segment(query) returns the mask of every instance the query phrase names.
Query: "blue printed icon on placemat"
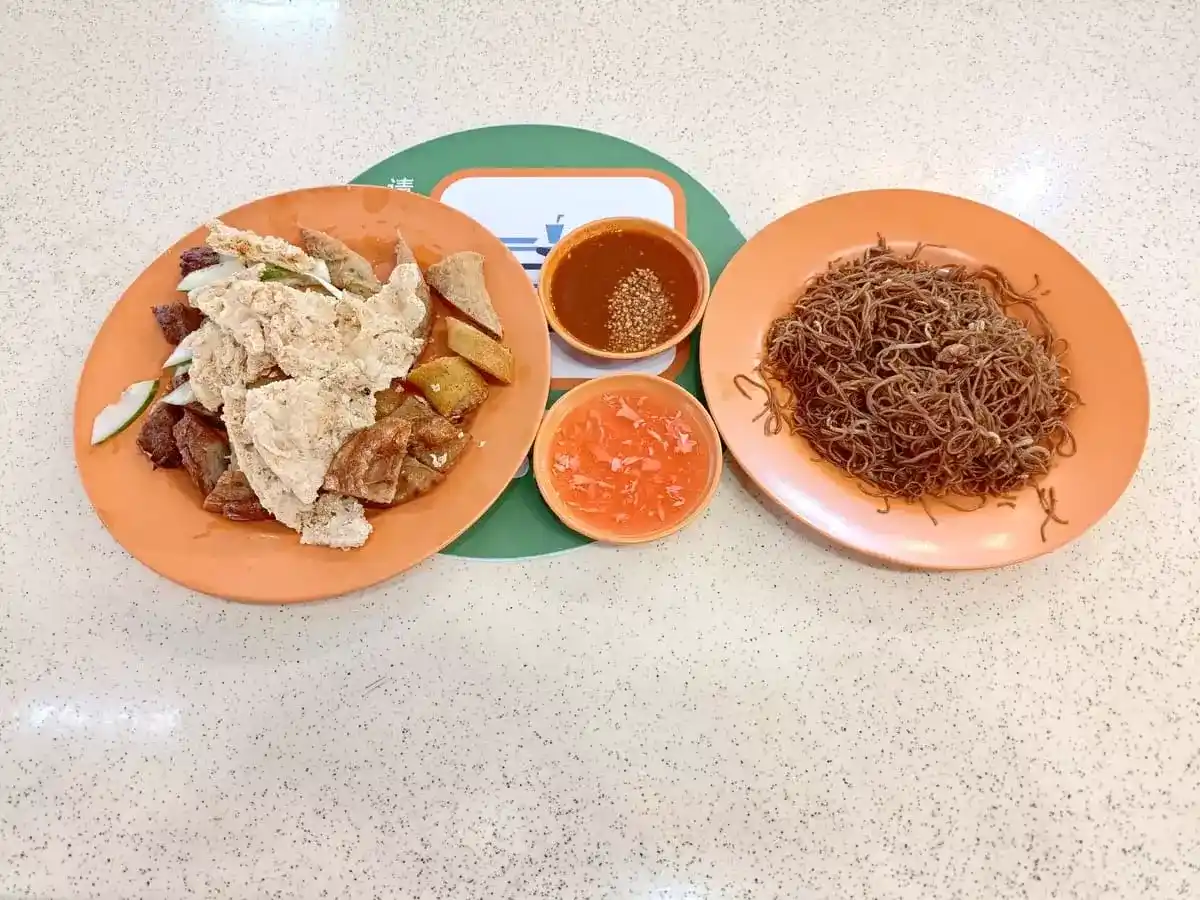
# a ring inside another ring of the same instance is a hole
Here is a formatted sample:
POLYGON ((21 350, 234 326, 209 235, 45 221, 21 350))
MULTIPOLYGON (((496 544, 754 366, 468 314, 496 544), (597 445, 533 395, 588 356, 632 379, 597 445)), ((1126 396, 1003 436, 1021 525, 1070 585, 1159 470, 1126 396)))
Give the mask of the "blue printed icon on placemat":
POLYGON ((541 270, 544 259, 562 237, 565 227, 563 214, 558 214, 555 222, 545 224, 545 241, 535 237, 501 237, 500 239, 510 251, 515 254, 525 270, 531 273, 537 273, 541 270))

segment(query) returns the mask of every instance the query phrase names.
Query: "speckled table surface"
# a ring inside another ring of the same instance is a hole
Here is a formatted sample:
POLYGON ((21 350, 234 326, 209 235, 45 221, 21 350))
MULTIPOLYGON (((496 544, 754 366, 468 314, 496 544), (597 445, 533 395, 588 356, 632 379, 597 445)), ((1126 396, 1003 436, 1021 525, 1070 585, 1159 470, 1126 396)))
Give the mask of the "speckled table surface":
POLYGON ((51 898, 225 896, 476 898, 1200 897, 1200 457, 1199 88, 1200 24, 1195 3, 1045 0, 1037 3, 842 0, 789 6, 745 2, 415 3, 321 0, 168 2, 8 0, 0 36, 0 159, 0 426, 7 437, 0 474, 0 895, 51 898), (672 159, 716 191, 746 233, 815 197, 863 187, 918 186, 967 195, 1022 216, 1072 249, 1115 294, 1141 343, 1153 388, 1153 428, 1142 470, 1110 516, 1064 552, 1010 570, 944 576, 867 566, 802 532, 727 477, 708 516, 682 536, 640 551, 591 548, 543 561, 499 565, 437 557, 379 590, 295 609, 242 607, 187 593, 135 564, 100 527, 75 477, 69 435, 74 381, 94 331, 123 286, 164 247, 206 215, 279 189, 344 181, 399 148, 461 127, 523 121, 570 123, 629 138, 672 159))

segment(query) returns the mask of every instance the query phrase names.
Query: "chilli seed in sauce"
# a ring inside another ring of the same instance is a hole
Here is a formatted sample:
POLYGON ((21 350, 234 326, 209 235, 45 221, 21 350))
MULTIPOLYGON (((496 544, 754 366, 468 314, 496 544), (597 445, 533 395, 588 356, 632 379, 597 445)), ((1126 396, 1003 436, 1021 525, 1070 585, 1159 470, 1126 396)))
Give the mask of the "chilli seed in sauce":
POLYGON ((552 441, 550 473, 555 489, 569 509, 590 523, 625 535, 645 534, 676 525, 693 512, 708 486, 710 463, 708 448, 696 438, 695 429, 681 410, 658 399, 636 394, 606 394, 576 408, 564 418, 552 441))
POLYGON ((561 326, 586 345, 613 352, 638 352, 665 341, 687 321, 699 300, 699 284, 695 269, 685 254, 666 238, 646 231, 628 229, 598 233, 571 247, 551 275, 550 298, 561 326))

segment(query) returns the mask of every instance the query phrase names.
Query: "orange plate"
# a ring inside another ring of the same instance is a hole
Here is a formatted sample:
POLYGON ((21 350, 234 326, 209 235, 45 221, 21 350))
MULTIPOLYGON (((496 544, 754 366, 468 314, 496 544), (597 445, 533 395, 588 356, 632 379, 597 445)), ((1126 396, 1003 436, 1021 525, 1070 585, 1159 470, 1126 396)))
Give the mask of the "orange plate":
POLYGON ((397 227, 403 232, 423 268, 454 251, 473 250, 485 255, 485 277, 518 368, 513 386, 497 386, 469 426, 475 442, 443 483, 424 497, 396 509, 367 513, 375 529, 364 548, 346 551, 300 545, 298 535, 276 523, 235 523, 204 511, 198 493, 183 470, 154 471, 135 443, 139 422, 98 448, 89 445, 93 417, 132 382, 156 376, 170 349, 158 331, 150 307, 182 297, 176 290, 180 249, 202 243, 206 229, 196 229, 164 253, 125 292, 102 326, 83 369, 76 398, 74 435, 77 463, 90 500, 108 530, 136 558, 163 575, 187 587, 213 595, 250 602, 294 602, 334 596, 373 585, 407 569, 445 547, 476 521, 507 486, 533 442, 549 394, 550 354, 547 324, 534 291, 518 261, 483 226, 456 210, 416 194, 377 187, 351 186, 300 190, 261 199, 220 216, 230 225, 298 241, 300 224, 330 232, 375 263, 381 277, 391 270, 397 227))
POLYGON ((785 510, 832 539, 870 555, 906 565, 934 569, 973 569, 1011 564, 1055 550, 1079 536, 1107 512, 1127 486, 1139 463, 1148 431, 1149 401, 1145 372, 1133 335, 1113 300, 1095 278, 1064 249, 1027 224, 991 208, 961 198, 914 190, 885 190, 852 193, 821 200, 783 216, 755 236, 734 256, 713 292, 701 332, 700 367, 707 402, 730 451, 753 480, 785 510), (1038 533, 1044 515, 1032 489, 1020 493, 1016 510, 992 505, 964 514, 935 503, 936 527, 918 505, 893 504, 890 514, 879 515, 876 503, 832 465, 816 460, 805 440, 784 434, 768 438, 754 418, 760 407, 758 399, 746 400, 732 384, 736 373, 750 373, 760 359, 765 334, 772 321, 787 310, 807 278, 837 258, 860 253, 875 242, 878 232, 898 249, 910 249, 917 241, 945 246, 945 250, 925 252, 924 258, 997 266, 1019 287, 1032 285, 1035 273, 1050 292, 1040 303, 1059 335, 1071 343, 1067 361, 1084 405, 1073 412, 1070 424, 1078 441, 1077 455, 1057 461, 1046 484, 1055 486, 1059 513, 1070 525, 1049 524, 1045 544, 1038 533))
POLYGON ((709 505, 719 483, 723 464, 720 438, 712 419, 699 400, 675 383, 657 376, 643 373, 619 373, 593 379, 573 388, 557 400, 546 414, 533 449, 532 466, 538 487, 547 504, 559 519, 570 528, 594 540, 617 544, 643 543, 659 539, 682 529, 697 519, 709 505), (615 532, 581 519, 564 503, 554 485, 550 470, 553 438, 565 417, 581 405, 607 393, 617 393, 653 395, 682 410, 685 418, 692 426, 697 441, 703 443, 708 452, 709 470, 705 490, 692 511, 677 523, 647 533, 629 534, 615 532))

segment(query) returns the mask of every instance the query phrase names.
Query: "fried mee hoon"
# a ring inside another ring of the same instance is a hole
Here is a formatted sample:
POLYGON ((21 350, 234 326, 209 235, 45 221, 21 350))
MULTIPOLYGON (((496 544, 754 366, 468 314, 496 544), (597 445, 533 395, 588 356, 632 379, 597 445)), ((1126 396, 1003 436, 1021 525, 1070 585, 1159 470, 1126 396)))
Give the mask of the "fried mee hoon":
POLYGON ((883 500, 885 512, 894 498, 922 503, 934 498, 958 509, 980 508, 991 497, 1010 504, 1013 492, 1042 480, 1057 457, 1073 455, 1076 446, 1066 418, 1079 402, 1062 359, 1068 345, 1057 336, 1031 293, 1019 293, 1001 271, 989 266, 938 265, 920 259, 921 246, 902 256, 882 239, 858 258, 836 262, 807 282, 791 310, 771 324, 760 369, 765 387, 743 375, 734 380, 745 396, 748 383, 766 388, 765 429, 776 434, 784 427, 806 439, 818 455, 858 479, 864 492, 883 500))

